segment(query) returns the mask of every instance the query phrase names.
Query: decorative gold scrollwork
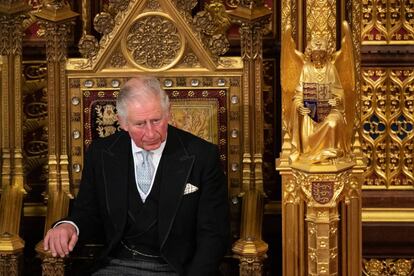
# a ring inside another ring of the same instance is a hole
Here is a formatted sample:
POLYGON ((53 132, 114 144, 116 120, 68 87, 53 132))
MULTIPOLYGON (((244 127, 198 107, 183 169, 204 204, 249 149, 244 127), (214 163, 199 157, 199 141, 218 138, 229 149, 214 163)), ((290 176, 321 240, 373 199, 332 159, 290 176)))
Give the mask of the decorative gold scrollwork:
POLYGON ((176 63, 182 55, 184 50, 184 40, 174 23, 170 18, 159 13, 147 13, 138 18, 134 23, 132 23, 126 35, 123 46, 129 55, 130 60, 138 66, 145 70, 164 70, 175 65, 176 63))
POLYGON ((230 45, 226 35, 226 33, 231 24, 229 16, 227 15, 225 7, 221 0, 213 0, 210 4, 206 5, 205 10, 200 12, 195 16, 193 20, 193 24, 196 30, 202 35, 202 39, 205 45, 210 49, 213 54, 218 56, 225 54, 228 50, 230 45))
POLYGON ((151 10, 158 10, 160 7, 160 5, 158 1, 156 0, 148 0, 146 4, 147 8, 151 10))
POLYGON ((175 4, 178 9, 178 10, 183 11, 187 14, 191 14, 192 9, 197 5, 198 1, 196 0, 174 0, 175 4))
POLYGON ((0 266, 2 269, 2 275, 19 275, 18 262, 18 256, 17 256, 13 254, 0 254, 0 266))
POLYGON ((192 53, 188 53, 182 60, 182 62, 183 66, 188 67, 199 67, 200 65, 198 58, 195 54, 191 52, 192 53))
POLYGON ((110 65, 115 68, 119 68, 124 66, 128 63, 127 62, 121 52, 116 52, 111 56, 110 61, 110 65))
POLYGON ((21 36, 22 28, 22 23, 26 16, 24 15, 11 16, 7 15, 0 15, 0 37, 2 38, 0 44, 0 54, 3 55, 13 54, 16 55, 21 55, 22 48, 21 44, 22 40, 22 34, 21 36))
POLYGON ((409 276, 413 275, 414 271, 414 259, 368 259, 370 260, 364 259, 363 262, 363 275, 369 276, 388 275, 394 276, 395 275, 400 275, 409 276))
POLYGON ((109 13, 105 12, 100 12, 102 13, 97 14, 94 19, 94 26, 95 30, 104 35, 109 33, 113 30, 115 23, 114 19, 113 18, 109 13))
POLYGON ((128 8, 130 1, 131 0, 109 0, 109 11, 114 14, 116 14, 120 11, 124 11, 128 8))
POLYGON ((79 49, 79 51, 83 57, 87 58, 91 58, 97 55, 97 54, 99 50, 99 43, 96 38, 92 35, 84 34, 81 38, 78 45, 79 49))
POLYGON ((113 104, 106 104, 102 105, 98 103, 95 107, 95 111, 97 116, 96 121, 97 128, 96 129, 99 135, 99 137, 106 137, 114 133, 119 130, 118 117, 117 119, 115 107, 113 104))
POLYGON ((226 5, 232 8, 235 8, 239 5, 240 1, 241 0, 226 0, 225 3, 226 5))
POLYGON ((262 275, 262 271, 263 267, 262 260, 265 256, 258 257, 254 256, 244 257, 244 256, 240 258, 240 275, 243 276, 257 276, 262 275))

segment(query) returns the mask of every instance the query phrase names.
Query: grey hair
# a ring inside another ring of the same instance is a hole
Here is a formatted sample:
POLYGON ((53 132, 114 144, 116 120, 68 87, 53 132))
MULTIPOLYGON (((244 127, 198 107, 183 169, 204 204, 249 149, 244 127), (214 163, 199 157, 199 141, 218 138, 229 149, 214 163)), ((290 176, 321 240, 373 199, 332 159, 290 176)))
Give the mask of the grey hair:
POLYGON ((140 76, 129 79, 120 90, 119 94, 116 101, 116 105, 118 116, 125 119, 127 115, 127 107, 128 103, 135 101, 141 102, 145 102, 148 96, 155 96, 159 98, 161 106, 164 112, 168 111, 170 106, 169 98, 165 91, 161 87, 159 80, 157 78, 150 76, 140 76))

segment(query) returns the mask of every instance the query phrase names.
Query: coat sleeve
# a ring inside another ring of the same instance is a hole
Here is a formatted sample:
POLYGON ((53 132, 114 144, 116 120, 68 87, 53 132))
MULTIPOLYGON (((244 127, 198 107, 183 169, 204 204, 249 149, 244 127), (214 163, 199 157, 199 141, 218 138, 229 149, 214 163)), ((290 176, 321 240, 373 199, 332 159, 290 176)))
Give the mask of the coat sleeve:
POLYGON ((93 142, 89 147, 85 155, 84 164, 79 190, 79 191, 71 209, 70 216, 65 219, 74 222, 78 227, 80 231, 79 237, 80 241, 88 240, 88 241, 97 239, 96 233, 102 232, 98 230, 103 228, 102 221, 98 206, 99 206, 96 187, 97 183, 96 174, 95 174, 97 163, 97 153, 94 146, 93 142))
POLYGON ((196 237, 196 250, 193 258, 186 270, 186 275, 215 275, 218 269, 220 263, 230 244, 229 210, 228 205, 228 195, 226 178, 222 170, 218 152, 218 148, 214 145, 214 149, 209 151, 208 155, 202 157, 207 159, 205 167, 202 171, 202 181, 203 181, 199 203, 197 216, 196 237))

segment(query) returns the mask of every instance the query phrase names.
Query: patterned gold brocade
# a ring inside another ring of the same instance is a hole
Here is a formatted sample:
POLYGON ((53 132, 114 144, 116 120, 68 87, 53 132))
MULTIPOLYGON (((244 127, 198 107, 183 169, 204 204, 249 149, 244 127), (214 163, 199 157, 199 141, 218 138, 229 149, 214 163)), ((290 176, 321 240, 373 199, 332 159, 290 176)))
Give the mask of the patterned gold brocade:
POLYGON ((335 45, 336 31, 336 18, 337 18, 335 5, 337 1, 330 1, 310 0, 306 0, 306 40, 309 41, 315 36, 324 36, 327 38, 328 42, 330 48, 335 45))
POLYGON ((171 124, 190 132, 204 139, 213 143, 218 144, 217 116, 219 107, 218 102, 213 100, 207 101, 176 100, 172 103, 171 110, 171 124))

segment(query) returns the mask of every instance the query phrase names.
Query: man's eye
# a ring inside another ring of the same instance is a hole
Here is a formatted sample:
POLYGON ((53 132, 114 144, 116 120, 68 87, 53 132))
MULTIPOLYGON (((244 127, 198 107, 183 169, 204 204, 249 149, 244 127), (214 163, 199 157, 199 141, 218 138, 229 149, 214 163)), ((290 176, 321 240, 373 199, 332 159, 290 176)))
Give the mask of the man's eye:
POLYGON ((152 123, 156 125, 160 123, 162 121, 159 119, 155 120, 153 120, 152 123))
POLYGON ((145 125, 145 123, 136 123, 136 126, 139 127, 144 127, 145 125))

